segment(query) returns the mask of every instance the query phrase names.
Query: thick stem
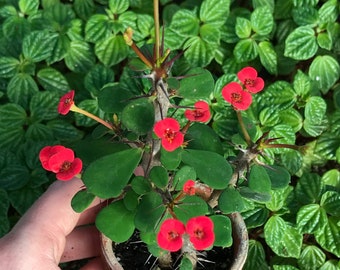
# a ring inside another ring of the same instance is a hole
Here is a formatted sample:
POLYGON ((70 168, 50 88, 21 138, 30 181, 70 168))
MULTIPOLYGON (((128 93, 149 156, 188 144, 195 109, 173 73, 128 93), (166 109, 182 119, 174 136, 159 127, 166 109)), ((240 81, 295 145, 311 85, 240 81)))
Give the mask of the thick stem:
POLYGON ((159 0, 155 0, 153 1, 154 13, 154 18, 155 36, 155 61, 158 68, 160 63, 157 62, 160 60, 160 32, 159 13, 159 0))

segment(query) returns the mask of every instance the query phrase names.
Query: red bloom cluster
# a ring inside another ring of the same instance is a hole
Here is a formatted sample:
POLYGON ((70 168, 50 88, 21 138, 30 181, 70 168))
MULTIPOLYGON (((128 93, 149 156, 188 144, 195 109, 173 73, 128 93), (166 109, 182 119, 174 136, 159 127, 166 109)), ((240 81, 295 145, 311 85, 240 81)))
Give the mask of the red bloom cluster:
POLYGON ((209 105, 207 102, 203 101, 199 101, 194 104, 195 109, 189 110, 189 109, 184 112, 185 117, 189 120, 192 121, 203 122, 207 122, 210 118, 211 113, 210 115, 209 105))
POLYGON ((257 72, 254 68, 250 67, 245 67, 237 73, 238 78, 241 82, 241 84, 236 82, 232 82, 228 84, 222 88, 222 95, 226 101, 230 103, 236 110, 244 110, 248 109, 252 102, 252 95, 261 91, 264 87, 264 80, 260 77, 257 76, 257 72))
POLYGON ((195 195, 195 181, 193 180, 188 180, 184 183, 183 188, 183 192, 188 195, 191 195, 189 196, 195 195))
POLYGON ((173 151, 182 145, 184 141, 184 136, 182 132, 181 134, 180 127, 178 121, 172 118, 166 118, 164 119, 159 121, 154 125, 154 129, 153 129, 156 135, 160 138, 161 138, 161 142, 164 149, 168 151, 173 151))
POLYGON ((70 110, 72 106, 73 104, 74 106, 74 98, 75 92, 76 91, 72 90, 71 91, 62 96, 59 102, 58 107, 58 112, 63 115, 66 115, 70 110))
POLYGON ((213 245, 215 238, 213 229, 214 225, 211 219, 205 216, 200 216, 189 219, 186 226, 180 221, 175 219, 169 219, 164 221, 161 226, 159 232, 157 236, 157 241, 160 247, 166 250, 173 252, 178 251, 182 247, 183 243, 183 237, 182 237, 185 233, 189 235, 189 239, 192 244, 196 250, 203 250, 213 245))
POLYGON ((47 146, 42 149, 39 154, 39 158, 41 162, 43 168, 54 173, 56 173, 56 177, 58 180, 65 181, 71 180, 75 175, 81 172, 82 168, 82 162, 79 158, 75 158, 73 150, 65 147, 61 145, 57 145, 53 146, 47 146))

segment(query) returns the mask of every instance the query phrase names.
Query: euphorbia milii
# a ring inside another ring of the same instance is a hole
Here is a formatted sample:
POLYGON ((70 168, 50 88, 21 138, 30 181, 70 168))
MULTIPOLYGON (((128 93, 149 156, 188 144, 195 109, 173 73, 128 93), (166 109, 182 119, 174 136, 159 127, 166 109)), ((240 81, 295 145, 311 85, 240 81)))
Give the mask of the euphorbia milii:
POLYGON ((154 129, 153 129, 156 135, 160 138, 161 138, 161 142, 164 149, 170 152, 173 151, 182 145, 184 141, 184 136, 182 132, 181 134, 180 127, 178 121, 172 118, 166 118, 164 119, 159 121, 154 125, 154 129))
POLYGON ((260 77, 257 76, 258 74, 256 70, 254 68, 250 67, 245 67, 238 72, 237 75, 239 79, 247 90, 251 93, 257 93, 261 91, 264 87, 264 80, 260 77))
POLYGON ((248 109, 252 102, 252 98, 251 94, 243 90, 241 85, 239 83, 235 82, 231 82, 222 88, 222 95, 226 101, 230 103, 236 110, 244 110, 248 109))
POLYGON ((184 112, 185 117, 189 120, 192 121, 203 122, 207 122, 210 118, 210 114, 209 105, 207 102, 203 101, 199 101, 194 104, 195 109, 189 109, 184 112))

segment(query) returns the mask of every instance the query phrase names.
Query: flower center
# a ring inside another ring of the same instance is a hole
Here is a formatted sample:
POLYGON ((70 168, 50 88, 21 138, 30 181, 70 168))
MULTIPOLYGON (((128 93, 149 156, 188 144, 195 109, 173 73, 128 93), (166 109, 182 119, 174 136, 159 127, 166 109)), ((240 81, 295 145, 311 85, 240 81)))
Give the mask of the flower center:
POLYGON ((231 97, 233 101, 238 103, 242 101, 242 95, 239 93, 233 93, 232 92, 231 97))
POLYGON ((64 101, 65 105, 68 105, 73 103, 73 100, 70 98, 66 98, 64 101))
POLYGON ((200 240, 204 237, 204 233, 202 229, 201 228, 197 228, 194 232, 195 239, 196 238, 200 240))
POLYGON ((167 128, 164 132, 164 137, 168 142, 172 143, 173 139, 174 141, 175 135, 176 133, 172 130, 168 128, 168 130, 167 128))
POLYGON ((179 234, 175 231, 169 231, 167 237, 168 235, 167 239, 170 241, 175 240, 177 237, 178 239, 179 234))
POLYGON ((195 118, 196 119, 201 117, 205 114, 201 111, 199 110, 193 110, 193 114, 195 118))
POLYGON ((254 86, 254 84, 255 80, 249 79, 245 79, 244 84, 250 86, 254 86))
POLYGON ((65 161, 62 165, 60 169, 60 172, 64 172, 69 170, 71 167, 72 163, 68 161, 65 161))

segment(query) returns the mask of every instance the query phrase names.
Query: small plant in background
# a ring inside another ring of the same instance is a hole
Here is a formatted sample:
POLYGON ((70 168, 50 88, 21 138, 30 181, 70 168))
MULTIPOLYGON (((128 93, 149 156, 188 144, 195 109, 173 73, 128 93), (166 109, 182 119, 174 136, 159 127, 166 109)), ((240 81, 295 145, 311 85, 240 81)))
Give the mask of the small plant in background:
POLYGON ((56 0, 0 1, 1 32, 0 45, 0 192, 1 234, 6 233, 15 221, 46 188, 54 179, 69 181, 78 174, 86 186, 73 198, 72 207, 80 213, 98 196, 109 203, 97 216, 96 225, 102 233, 116 243, 125 243, 137 231, 150 252, 162 265, 174 263, 182 269, 191 269, 208 259, 202 256, 217 247, 224 248, 233 246, 237 255, 232 269, 339 269, 340 245, 340 194, 340 121, 339 54, 340 42, 339 1, 254 0, 242 3, 228 0, 178 1, 153 1, 154 10, 149 8, 152 1, 76 0, 66 4, 56 0), (180 256, 178 262, 171 253, 180 256))

